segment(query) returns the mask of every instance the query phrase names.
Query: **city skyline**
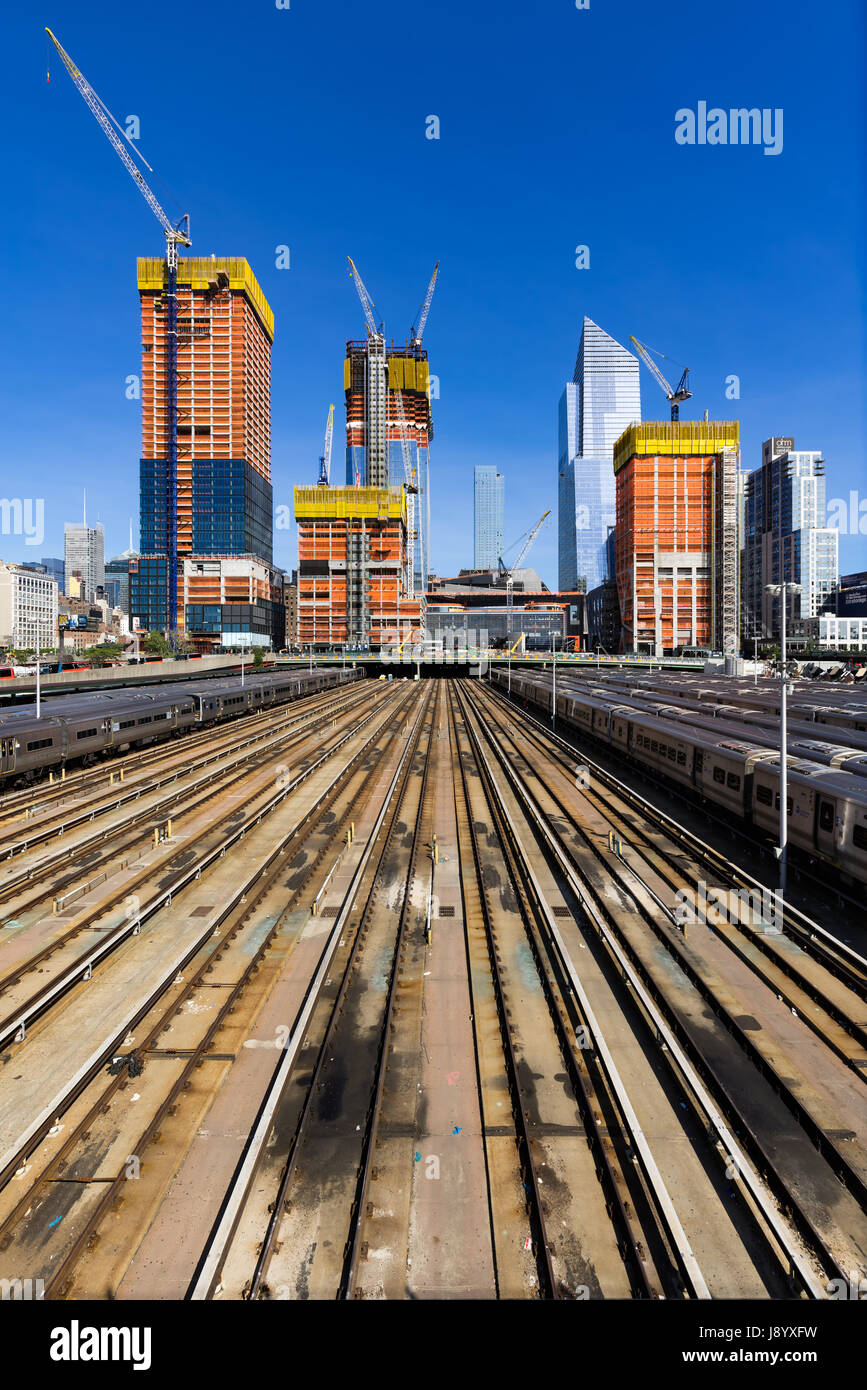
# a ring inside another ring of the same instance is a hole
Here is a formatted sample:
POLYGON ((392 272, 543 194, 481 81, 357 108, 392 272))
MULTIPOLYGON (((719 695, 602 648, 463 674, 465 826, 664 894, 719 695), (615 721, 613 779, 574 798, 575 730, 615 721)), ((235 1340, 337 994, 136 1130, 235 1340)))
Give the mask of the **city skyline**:
MULTIPOLYGON (((142 148, 166 184, 183 190, 197 253, 239 248, 248 256, 275 311, 273 458, 274 507, 291 505, 292 486, 314 479, 327 401, 339 399, 342 344, 364 327, 343 257, 356 254, 397 339, 437 256, 443 265, 427 335, 438 373, 437 440, 431 452, 432 567, 449 573, 468 561, 473 547, 469 514, 473 466, 489 461, 491 446, 511 480, 505 523, 507 545, 523 531, 531 510, 554 501, 549 461, 555 444, 550 405, 584 313, 622 343, 633 333, 691 366, 694 395, 682 417, 739 418, 744 469, 759 467, 761 441, 782 428, 822 443, 828 460, 829 502, 862 487, 864 343, 858 320, 863 194, 846 169, 859 158, 857 83, 846 79, 857 49, 857 7, 846 4, 818 37, 808 62, 777 3, 757 15, 743 4, 696 18, 674 54, 667 50, 652 16, 636 5, 626 33, 604 9, 547 18, 526 34, 526 61, 534 71, 543 59, 556 79, 580 61, 587 76, 577 100, 555 79, 534 111, 504 102, 498 85, 482 73, 470 93, 460 89, 469 55, 446 77, 446 38, 436 28, 422 54, 419 106, 388 126, 396 155, 430 179, 423 230, 412 246, 396 227, 375 235, 364 229, 364 180, 344 137, 352 102, 340 92, 314 130, 302 116, 315 78, 304 66, 325 32, 325 18, 288 12, 254 16, 246 39, 260 66, 227 122, 208 77, 216 41, 203 34, 202 61, 190 68, 172 54, 160 75, 142 64, 144 17, 130 16, 129 42, 115 45, 106 4, 70 19, 60 34, 115 114, 139 113, 142 148), (774 160, 748 149, 680 148, 674 138, 674 107, 696 103, 683 58, 703 54, 703 82, 768 108, 786 106, 786 147, 774 160), (622 57, 658 62, 663 80, 641 124, 603 113, 602 94, 613 43, 622 57), (680 223, 677 244, 653 214, 661 188, 681 178, 700 201, 715 198, 713 225, 680 223), (549 194, 542 224, 533 203, 553 167, 580 144, 593 199, 565 186, 549 194), (752 42, 733 93, 723 43, 740 16, 751 25, 752 42), (506 206, 489 181, 507 166, 528 185, 526 208, 509 199, 507 237, 500 230, 506 206), (178 114, 164 94, 184 86, 202 145, 172 139, 178 114), (830 188, 838 202, 840 233, 832 255, 815 212, 830 188), (626 199, 650 197, 650 214, 632 231, 622 217, 626 199), (511 328, 517 319, 532 325, 537 347, 529 359, 511 328), (440 140, 426 140, 425 115, 440 104, 440 140), (835 328, 834 366, 820 356, 829 317, 835 328), (339 171, 340 198, 325 196, 325 167, 339 171), (775 209, 795 200, 802 211, 781 228, 775 209), (268 172, 286 168, 295 181, 291 198, 268 172), (242 151, 250 160, 230 186, 225 171, 242 151), (480 358, 476 346, 480 329, 498 348, 480 358), (589 247, 589 268, 576 268, 578 245, 589 247), (292 253, 285 269, 275 267, 281 245, 292 253), (485 170, 484 199, 474 190, 478 168, 485 170), (677 277, 686 277, 688 295, 671 294, 677 277)), ((128 289, 134 258, 159 251, 160 234, 56 62, 45 86, 42 29, 14 15, 11 35, 23 54, 4 96, 25 114, 9 174, 34 212, 35 235, 12 232, 13 263, 33 289, 27 303, 12 304, 8 365, 10 474, 45 480, 45 540, 30 548, 21 534, 2 537, 5 555, 26 561, 36 550, 56 553, 86 477, 112 551, 122 546, 128 514, 137 513, 139 400, 127 394, 139 372, 136 304, 128 289), (32 386, 25 379, 34 320, 53 328, 38 338, 41 372, 32 386), (90 223, 96 205, 106 210, 113 236, 94 240, 90 223), (82 297, 98 277, 102 292, 79 324, 82 297), (43 422, 37 441, 28 424, 34 408, 43 422), (63 269, 51 245, 63 234, 63 269)), ((840 537, 840 568, 856 570, 863 541, 851 513, 840 537)), ((556 584, 556 534, 551 527, 539 541, 534 560, 549 584, 556 584)), ((338 38, 332 55, 336 75, 347 77, 366 49, 338 38)), ((276 530, 274 560, 285 569, 294 565, 295 531, 276 530)), ((522 11, 506 4, 494 52, 512 42, 522 11)), ((645 375, 645 416, 666 418, 666 401, 645 375)), ((483 40, 479 19, 466 19, 469 53, 483 40)))

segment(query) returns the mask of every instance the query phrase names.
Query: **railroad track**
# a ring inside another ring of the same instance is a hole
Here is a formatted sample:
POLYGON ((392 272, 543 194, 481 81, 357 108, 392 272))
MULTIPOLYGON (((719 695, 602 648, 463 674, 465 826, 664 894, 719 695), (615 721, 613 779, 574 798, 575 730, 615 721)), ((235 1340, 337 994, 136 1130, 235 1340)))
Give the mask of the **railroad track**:
POLYGON ((320 962, 287 1041, 283 1062, 264 1114, 252 1137, 188 1294, 197 1301, 228 1289, 245 1298, 300 1296, 336 1297, 352 1292, 360 1247, 358 1235, 388 1052, 388 1037, 406 954, 414 875, 420 850, 419 826, 427 789, 433 697, 428 689, 408 735, 407 745, 382 804, 365 852, 325 944, 320 962), (285 1135, 285 1152, 267 1144, 271 1131, 285 1135), (318 1227, 311 1252, 309 1229, 311 1220, 318 1227), (321 1186, 328 1186, 328 1206, 321 1206, 321 1186), (288 1085, 293 1075, 301 1078, 298 1089, 288 1085))
MULTIPOLYGON (((160 1145, 189 1095, 204 1064, 226 1060, 215 1050, 227 1029, 238 1030, 234 1015, 245 1011, 251 1028, 262 1007, 265 991, 255 980, 261 971, 272 989, 285 960, 269 956, 302 901, 312 900, 313 886, 356 816, 362 815, 375 787, 371 774, 393 746, 396 736, 386 717, 288 832, 281 835, 264 863, 240 880, 230 901, 209 919, 200 937, 159 983, 123 1031, 110 1041, 60 1103, 50 1134, 64 1135, 55 1146, 36 1130, 2 1176, 26 1178, 28 1164, 37 1171, 20 1197, 13 1179, 0 1194, 0 1264, 22 1259, 39 1261, 48 1297, 62 1297, 70 1290, 78 1262, 99 1247, 101 1226, 131 1193, 124 1156, 133 1153, 140 1163, 151 1146, 160 1145), (124 1117, 124 1098, 137 1071, 129 1066, 131 1058, 142 1062, 154 1094, 144 1096, 148 1122, 138 1131, 124 1117), (90 1174, 97 1152, 96 1164, 116 1162, 109 1178, 79 1178, 82 1167, 90 1174), (221 990, 220 1005, 211 1015, 195 1001, 214 988, 221 990), (187 1047, 167 1046, 168 1034, 178 1029, 187 1047), (143 1034, 130 1052, 133 1031, 143 1034), (220 984, 208 979, 219 968, 220 984), (269 930, 261 932, 263 914, 269 930)), ((404 695, 391 703, 398 710, 407 703, 404 695)), ((295 936, 289 949, 300 949, 295 936)))
MULTIPOLYGON (((575 762, 576 751, 532 719, 528 728, 514 725, 510 734, 516 757, 523 758, 522 749, 541 754, 564 769, 572 786, 580 775, 580 798, 597 808, 618 840, 620 857, 641 875, 658 878, 667 894, 659 905, 672 926, 677 926, 677 891, 685 889, 696 904, 702 882, 709 891, 727 891, 725 914, 717 912, 712 923, 717 936, 830 1046, 862 1081, 867 1081, 867 961, 844 943, 837 942, 817 924, 761 891, 758 884, 592 761, 575 762), (771 916, 764 912, 770 900, 771 916)), ((586 842, 604 862, 610 862, 610 848, 587 836, 586 842)), ((503 729, 502 712, 509 706, 497 696, 501 713, 492 715, 503 729)), ((560 800, 560 810, 569 813, 560 800)))
MULTIPOLYGON (((313 766, 340 750, 358 727, 357 710, 366 706, 364 701, 343 712, 324 739, 318 712, 304 720, 301 731, 292 726, 249 754, 241 753, 220 773, 215 787, 211 773, 196 779, 195 788, 182 788, 154 808, 133 813, 133 840, 122 843, 130 861, 121 863, 130 876, 123 882, 121 903, 111 875, 99 873, 101 863, 110 863, 119 850, 112 831, 98 862, 87 863, 84 889, 99 888, 104 879, 107 890, 93 907, 83 907, 74 923, 18 962, 0 982, 0 1046, 23 1039, 25 1031, 46 1005, 60 998, 73 983, 91 980, 94 967, 139 928, 153 910, 152 901, 167 901, 225 852, 226 844, 242 840, 247 828, 281 798, 273 796, 273 761, 275 754, 286 757, 297 741, 299 758, 294 767, 298 780, 313 766), (186 817, 194 820, 191 834, 165 842, 168 857, 156 862, 135 858, 134 847, 150 844, 153 824, 181 800, 184 806, 176 830, 179 836, 186 817), (251 784, 247 810, 238 801, 215 818, 202 816, 213 799, 229 789, 239 798, 238 773, 254 778, 263 768, 268 775, 251 784), (45 963, 55 957, 55 969, 25 998, 17 988, 28 975, 45 975, 45 963), (84 950, 69 951, 83 937, 84 950), (106 933, 93 945, 93 931, 106 933), (306 732, 312 722, 316 732, 306 732)), ((40 904, 55 898, 56 884, 29 898, 27 907, 33 921, 38 921, 40 904)), ((283 764, 278 782, 291 777, 292 769, 283 764)), ((62 902, 72 900, 68 888, 62 902)), ((59 919, 47 918, 49 928, 59 919)))
POLYGON ((603 941, 616 968, 631 975, 646 996, 645 1007, 655 1010, 658 1035, 673 1040, 706 1091, 702 1106, 737 1132, 758 1184, 790 1216, 826 1278, 839 1277, 840 1269, 866 1267, 867 1243, 863 1181, 858 1160, 845 1154, 848 1133, 824 1129, 809 1115, 790 1078, 777 1074, 750 1042, 748 1017, 723 1017, 734 1001, 722 1005, 688 962, 674 931, 660 929, 659 901, 640 892, 611 896, 612 858, 605 864, 589 841, 574 806, 548 796, 549 780, 513 766, 514 756, 498 745, 497 706, 473 687, 468 697, 484 721, 484 736, 502 774, 532 821, 550 858, 569 879, 581 913, 603 941), (660 955, 659 945, 676 964, 676 974, 660 955), (640 922, 652 928, 649 937, 640 922))

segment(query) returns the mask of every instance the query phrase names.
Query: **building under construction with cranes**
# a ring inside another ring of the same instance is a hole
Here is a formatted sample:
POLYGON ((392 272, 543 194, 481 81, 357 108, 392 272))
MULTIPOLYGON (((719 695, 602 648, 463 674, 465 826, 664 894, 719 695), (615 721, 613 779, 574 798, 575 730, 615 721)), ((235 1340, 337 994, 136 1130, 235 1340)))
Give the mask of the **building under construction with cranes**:
POLYGON ((166 379, 170 371, 166 260, 139 258, 138 281, 142 320, 142 453, 140 466, 141 556, 130 565, 130 610, 142 628, 180 631, 200 650, 256 645, 283 647, 282 574, 272 566, 273 509, 270 470, 270 354, 274 330, 273 314, 247 261, 242 258, 179 258, 176 280, 176 370, 174 483, 168 465, 172 405, 166 379), (174 580, 168 559, 175 555, 174 580))
MULTIPOLYGON (((421 340, 439 269, 435 267, 416 327, 405 345, 387 344, 383 327, 374 319, 373 304, 351 259, 350 268, 367 322, 367 337, 347 342, 344 375, 346 411, 346 487, 330 488, 329 461, 321 459, 320 486, 295 489, 295 515, 299 530, 298 599, 298 631, 301 644, 324 648, 338 643, 374 650, 419 633, 424 627, 429 523, 429 446, 433 435, 428 358, 421 340)), ((326 455, 330 455, 330 432, 326 434, 326 455)))

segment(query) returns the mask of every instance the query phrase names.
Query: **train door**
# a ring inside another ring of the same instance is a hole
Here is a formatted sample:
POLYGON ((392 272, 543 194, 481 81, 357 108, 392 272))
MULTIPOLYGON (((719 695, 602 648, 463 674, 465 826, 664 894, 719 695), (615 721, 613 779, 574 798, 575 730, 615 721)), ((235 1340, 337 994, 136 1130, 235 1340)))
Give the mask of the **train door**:
POLYGON ((0 774, 4 774, 14 770, 15 762, 15 741, 13 737, 4 737, 0 739, 0 774))
POLYGON ((829 855, 834 855, 836 847, 836 801, 833 797, 817 791, 816 796, 817 807, 816 816, 816 846, 822 852, 829 855))

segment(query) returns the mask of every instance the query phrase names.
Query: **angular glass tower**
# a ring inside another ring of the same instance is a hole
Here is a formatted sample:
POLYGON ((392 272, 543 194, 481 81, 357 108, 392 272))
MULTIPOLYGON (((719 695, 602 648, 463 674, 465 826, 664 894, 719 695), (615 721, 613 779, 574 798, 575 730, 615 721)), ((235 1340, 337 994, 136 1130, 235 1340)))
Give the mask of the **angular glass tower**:
POLYGON ((629 424, 641 421, 639 360, 585 315, 573 380, 561 395, 559 412, 558 499, 559 589, 566 590, 583 589, 588 592, 608 578, 608 527, 615 525, 615 490, 612 447, 629 424))
POLYGON ((474 469, 474 567, 478 569, 496 569, 503 551, 504 537, 504 478, 493 465, 477 465, 474 469))

